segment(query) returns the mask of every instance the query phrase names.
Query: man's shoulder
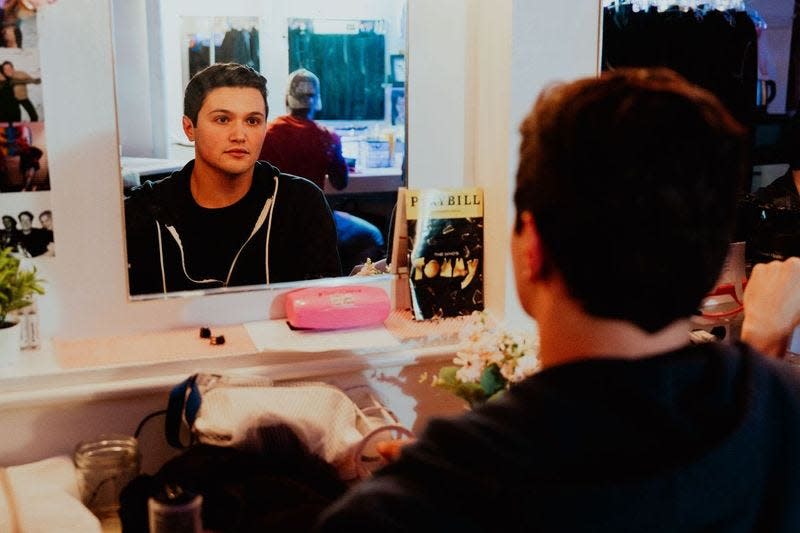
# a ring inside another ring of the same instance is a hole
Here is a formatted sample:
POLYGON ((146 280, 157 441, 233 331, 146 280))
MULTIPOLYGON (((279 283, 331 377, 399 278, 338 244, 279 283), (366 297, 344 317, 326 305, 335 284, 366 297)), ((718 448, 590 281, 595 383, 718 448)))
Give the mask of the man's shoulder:
POLYGON ((315 184, 306 178, 290 174, 281 173, 278 177, 279 181, 279 187, 284 190, 279 192, 287 192, 293 195, 305 195, 322 196, 323 194, 322 190, 315 184))
POLYGON ((182 174, 183 171, 178 171, 167 177, 156 181, 146 181, 142 184, 131 189, 124 200, 125 215, 127 225, 134 225, 145 222, 149 222, 155 219, 161 219, 179 209, 184 190, 187 184, 182 174))

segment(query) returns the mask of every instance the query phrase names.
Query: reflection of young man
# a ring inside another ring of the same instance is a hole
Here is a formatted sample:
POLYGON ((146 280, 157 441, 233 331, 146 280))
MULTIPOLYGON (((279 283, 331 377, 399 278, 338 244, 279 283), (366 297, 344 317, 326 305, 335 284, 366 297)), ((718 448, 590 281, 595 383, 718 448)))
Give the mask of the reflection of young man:
POLYGON ((195 159, 170 177, 134 188, 125 202, 126 228, 130 291, 135 294, 248 285, 300 280, 340 275, 335 229, 330 210, 320 190, 307 180, 281 174, 272 165, 257 161, 266 129, 266 80, 254 70, 239 64, 214 64, 191 78, 185 92, 183 126, 187 137, 195 143, 195 159))
POLYGON ((515 199, 517 215, 511 243, 517 291, 524 309, 538 321, 541 371, 513 387, 503 397, 459 418, 433 421, 418 441, 404 448, 396 461, 353 489, 325 516, 322 531, 592 531, 597 532, 800 531, 800 383, 796 368, 771 360, 742 343, 689 345, 690 316, 714 284, 726 255, 734 212, 736 187, 745 170, 746 135, 715 97, 668 71, 620 71, 551 88, 542 95, 523 125, 515 199))

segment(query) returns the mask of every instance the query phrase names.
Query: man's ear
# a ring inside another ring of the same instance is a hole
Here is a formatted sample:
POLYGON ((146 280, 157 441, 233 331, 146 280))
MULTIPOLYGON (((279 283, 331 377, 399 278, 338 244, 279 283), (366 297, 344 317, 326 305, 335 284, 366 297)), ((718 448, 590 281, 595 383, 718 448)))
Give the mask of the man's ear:
POLYGON ((541 280, 547 277, 548 273, 546 268, 545 251, 533 215, 529 212, 522 212, 520 216, 519 238, 521 243, 526 276, 528 281, 536 281, 541 280))
POLYGON ((189 140, 193 142, 194 140, 194 126, 191 120, 188 116, 183 116, 182 120, 182 124, 184 132, 189 140))

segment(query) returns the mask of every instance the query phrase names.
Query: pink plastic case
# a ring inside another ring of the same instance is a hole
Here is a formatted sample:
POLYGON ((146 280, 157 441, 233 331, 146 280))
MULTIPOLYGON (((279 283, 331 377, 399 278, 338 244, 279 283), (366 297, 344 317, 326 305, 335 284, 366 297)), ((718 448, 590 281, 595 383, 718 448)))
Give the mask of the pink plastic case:
POLYGON ((366 286, 342 286, 298 289, 287 294, 285 306, 288 322, 293 328, 304 329, 346 329, 381 324, 385 321, 391 311, 391 304, 387 294, 382 288, 366 286))

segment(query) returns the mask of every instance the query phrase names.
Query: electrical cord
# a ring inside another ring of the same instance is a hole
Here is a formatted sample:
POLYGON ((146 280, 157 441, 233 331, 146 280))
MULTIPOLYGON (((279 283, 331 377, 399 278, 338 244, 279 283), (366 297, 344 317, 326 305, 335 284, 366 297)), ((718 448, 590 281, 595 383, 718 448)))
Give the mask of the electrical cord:
POLYGON ((138 439, 140 433, 146 423, 151 419, 157 416, 162 415, 166 415, 168 409, 163 409, 151 413, 145 416, 139 423, 134 433, 134 438, 138 439))

